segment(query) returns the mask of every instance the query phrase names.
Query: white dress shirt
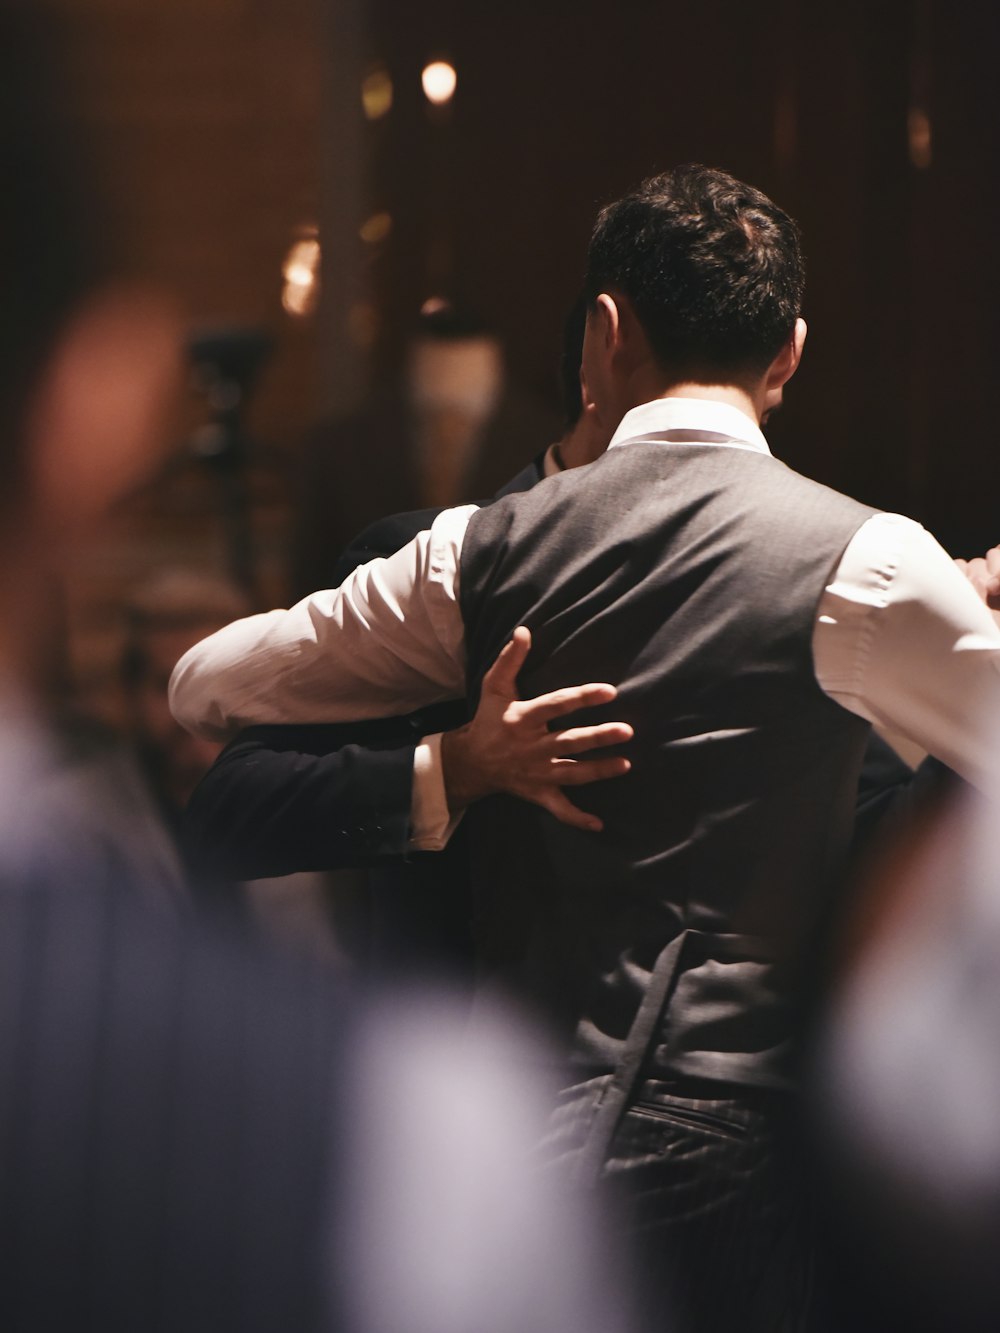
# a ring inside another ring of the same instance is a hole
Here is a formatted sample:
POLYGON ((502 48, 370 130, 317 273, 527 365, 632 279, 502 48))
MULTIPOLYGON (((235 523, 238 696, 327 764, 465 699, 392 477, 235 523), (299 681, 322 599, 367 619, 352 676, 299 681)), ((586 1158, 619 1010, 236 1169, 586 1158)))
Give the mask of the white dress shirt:
MULTIPOLYGON (((317 592, 292 607, 239 620, 196 645, 179 661, 170 683, 171 708, 182 725, 206 737, 223 738, 251 724, 352 721, 400 714, 465 693, 464 627, 457 595, 462 545, 474 505, 445 510, 432 525, 394 555, 359 567, 336 589, 317 592)), ((896 514, 877 514, 864 523, 848 545, 818 604, 813 637, 814 670, 821 689, 845 708, 938 757, 976 785, 982 785, 998 764, 981 718, 1000 714, 1000 626, 938 543, 918 523, 896 514)), ((634 442, 706 443, 770 453, 756 422, 732 405, 706 400, 670 397, 640 405, 626 414, 608 447, 625 447, 634 442)), ((443 846, 452 828, 440 772, 439 736, 418 746, 414 781, 413 846, 426 850, 443 846)))

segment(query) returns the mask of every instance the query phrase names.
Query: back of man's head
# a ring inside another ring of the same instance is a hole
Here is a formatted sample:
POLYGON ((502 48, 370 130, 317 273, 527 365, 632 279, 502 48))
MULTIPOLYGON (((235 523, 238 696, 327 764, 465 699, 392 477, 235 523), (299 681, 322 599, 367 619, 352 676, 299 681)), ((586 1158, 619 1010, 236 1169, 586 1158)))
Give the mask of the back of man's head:
POLYGON ((804 270, 797 225, 764 194, 721 171, 688 164, 651 178, 599 214, 588 255, 587 293, 591 303, 603 292, 628 297, 659 369, 675 381, 716 382, 753 378, 764 372, 790 334, 802 309, 804 270))

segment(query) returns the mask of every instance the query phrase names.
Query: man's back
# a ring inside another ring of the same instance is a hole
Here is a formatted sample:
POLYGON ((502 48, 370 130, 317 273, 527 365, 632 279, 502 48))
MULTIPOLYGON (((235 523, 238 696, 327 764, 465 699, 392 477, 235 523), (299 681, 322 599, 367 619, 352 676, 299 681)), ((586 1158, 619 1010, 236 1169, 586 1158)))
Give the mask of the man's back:
POLYGON ((550 485, 544 494, 482 511, 471 520, 463 548, 460 586, 473 685, 516 624, 530 626, 535 648, 520 680, 526 693, 557 688, 585 668, 620 687, 614 711, 635 727, 630 776, 593 788, 586 801, 606 824, 600 839, 565 827, 525 803, 491 802, 475 813, 484 947, 495 945, 496 962, 576 1036, 573 1057, 588 1074, 612 1071, 656 960, 682 935, 668 1020, 659 1036, 654 1069, 661 1074, 771 1087, 780 1082, 792 1019, 784 963, 801 958, 847 835, 866 725, 822 693, 813 674, 811 643, 816 605, 837 559, 871 511, 800 477, 766 454, 731 445, 637 441, 615 448, 591 468, 550 485))

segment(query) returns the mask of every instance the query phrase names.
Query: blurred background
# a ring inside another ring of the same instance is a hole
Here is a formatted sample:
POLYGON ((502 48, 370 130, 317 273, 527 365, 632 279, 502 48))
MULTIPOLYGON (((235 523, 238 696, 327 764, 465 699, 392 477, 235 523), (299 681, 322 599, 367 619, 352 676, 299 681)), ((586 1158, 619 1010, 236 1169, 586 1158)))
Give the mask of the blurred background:
POLYGON ((194 638, 246 606, 280 604, 307 585, 367 520, 401 507, 485 495, 554 439, 560 426, 557 369, 562 323, 580 284, 594 211, 651 172, 688 159, 719 165, 765 189, 803 224, 809 270, 807 359, 770 434, 773 449, 794 466, 865 501, 917 516, 956 554, 974 554, 1000 539, 992 384, 997 333, 997 6, 960 0, 777 0, 764 7, 728 0, 676 5, 666 0, 508 0, 494 7, 440 0, 57 0, 70 32, 70 58, 132 267, 170 289, 184 305, 192 377, 171 455, 152 483, 124 504, 66 590, 66 640, 60 676, 85 712, 121 725, 135 684, 135 633, 166 617, 161 676, 189 624, 194 638), (455 374, 479 387, 462 401, 454 475, 406 482, 408 440, 453 429, 413 389, 439 407, 455 374), (500 473, 474 484, 470 458, 478 449, 500 473), (488 423, 505 422, 503 457, 489 443, 488 423))

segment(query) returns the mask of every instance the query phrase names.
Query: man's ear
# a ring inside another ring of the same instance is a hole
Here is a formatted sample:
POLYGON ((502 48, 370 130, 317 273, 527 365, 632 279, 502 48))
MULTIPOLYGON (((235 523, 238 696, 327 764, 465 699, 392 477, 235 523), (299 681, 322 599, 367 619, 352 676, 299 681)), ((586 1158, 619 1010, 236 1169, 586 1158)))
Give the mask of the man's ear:
POLYGON ((602 344, 606 352, 612 353, 621 339, 621 315, 616 299, 603 292, 596 299, 593 312, 602 344))
POLYGON ((29 424, 30 493, 37 521, 60 543, 83 532, 115 502, 148 477, 161 460, 177 400, 181 367, 181 328, 172 304, 143 288, 124 286, 108 289, 90 300, 67 326, 59 340, 38 385, 29 424))
POLYGON ((767 372, 765 383, 766 391, 770 394, 780 391, 796 371, 800 362, 807 334, 807 324, 801 317, 796 319, 792 332, 771 364, 767 372))

